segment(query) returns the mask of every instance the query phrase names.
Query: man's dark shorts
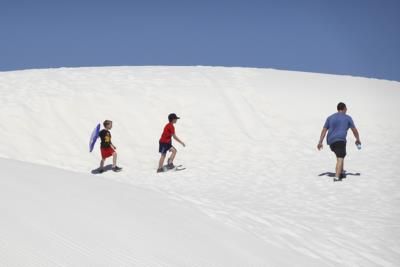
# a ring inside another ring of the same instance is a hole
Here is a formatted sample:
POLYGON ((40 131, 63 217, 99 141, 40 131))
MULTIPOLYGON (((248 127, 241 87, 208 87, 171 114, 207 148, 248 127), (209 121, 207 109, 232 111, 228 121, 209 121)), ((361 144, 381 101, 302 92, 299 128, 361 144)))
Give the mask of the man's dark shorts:
POLYGON ((331 150, 336 154, 337 158, 345 158, 346 154, 346 142, 344 141, 337 141, 330 145, 331 150))
POLYGON ((159 142, 159 152, 163 155, 165 155, 172 147, 172 143, 163 143, 159 142))

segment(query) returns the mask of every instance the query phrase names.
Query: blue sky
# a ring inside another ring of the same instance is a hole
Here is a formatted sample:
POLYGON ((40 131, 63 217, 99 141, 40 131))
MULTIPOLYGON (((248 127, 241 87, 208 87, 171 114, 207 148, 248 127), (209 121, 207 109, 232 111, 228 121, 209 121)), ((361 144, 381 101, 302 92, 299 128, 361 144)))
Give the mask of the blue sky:
POLYGON ((400 81, 400 0, 282 0, 268 1, 204 0, 200 1, 182 0, 148 0, 144 1, 126 0, 35 0, 0 0, 0 71, 34 68, 124 65, 198 65, 259 67, 372 77, 400 81))

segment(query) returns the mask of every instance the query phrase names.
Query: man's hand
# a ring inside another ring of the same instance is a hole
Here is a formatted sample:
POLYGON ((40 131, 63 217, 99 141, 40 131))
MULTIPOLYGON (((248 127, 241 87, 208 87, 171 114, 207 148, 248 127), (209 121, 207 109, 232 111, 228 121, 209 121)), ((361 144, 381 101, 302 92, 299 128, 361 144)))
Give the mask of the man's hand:
POLYGON ((322 143, 328 130, 328 129, 324 127, 321 132, 320 138, 319 142, 317 146, 318 150, 321 150, 323 147, 322 143))
POLYGON ((356 129, 358 128, 351 128, 352 132, 353 132, 354 136, 356 139, 356 140, 355 144, 357 145, 361 145, 359 134, 358 130, 356 129))
POLYGON ((317 146, 317 149, 320 150, 324 147, 323 146, 322 142, 319 142, 317 146))
POLYGON ((181 142, 181 144, 184 148, 186 146, 184 142, 181 142))

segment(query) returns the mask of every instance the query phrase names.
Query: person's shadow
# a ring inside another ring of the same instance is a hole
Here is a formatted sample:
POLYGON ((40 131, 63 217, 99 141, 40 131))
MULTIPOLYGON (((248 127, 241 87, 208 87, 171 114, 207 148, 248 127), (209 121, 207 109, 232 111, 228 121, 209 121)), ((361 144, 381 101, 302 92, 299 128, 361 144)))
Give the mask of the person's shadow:
MULTIPOLYGON (((110 164, 105 166, 104 165, 103 172, 106 172, 112 170, 112 164, 110 164)), ((100 173, 100 168, 97 168, 93 170, 90 172, 93 174, 100 174, 101 172, 100 173)))
MULTIPOLYGON (((355 173, 347 172, 345 171, 342 175, 342 177, 340 177, 340 180, 348 178, 346 177, 348 176, 361 176, 361 173, 355 173)), ((325 172, 318 175, 319 176, 324 176, 333 177, 331 178, 335 177, 336 173, 330 172, 325 172)))

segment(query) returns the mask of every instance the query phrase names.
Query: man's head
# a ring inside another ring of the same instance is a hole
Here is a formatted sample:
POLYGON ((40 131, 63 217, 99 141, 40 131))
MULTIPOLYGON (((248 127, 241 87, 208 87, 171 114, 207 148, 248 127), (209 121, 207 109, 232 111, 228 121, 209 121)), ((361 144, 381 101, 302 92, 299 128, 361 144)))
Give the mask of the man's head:
POLYGON ((341 102, 339 104, 338 102, 337 108, 338 112, 345 112, 347 111, 347 107, 346 107, 345 103, 341 102))
POLYGON ((168 118, 169 122, 176 123, 178 119, 180 119, 180 117, 179 117, 174 113, 172 113, 168 115, 168 118))
POLYGON ((104 128, 108 129, 109 131, 112 127, 112 121, 110 120, 105 120, 103 123, 104 128))

